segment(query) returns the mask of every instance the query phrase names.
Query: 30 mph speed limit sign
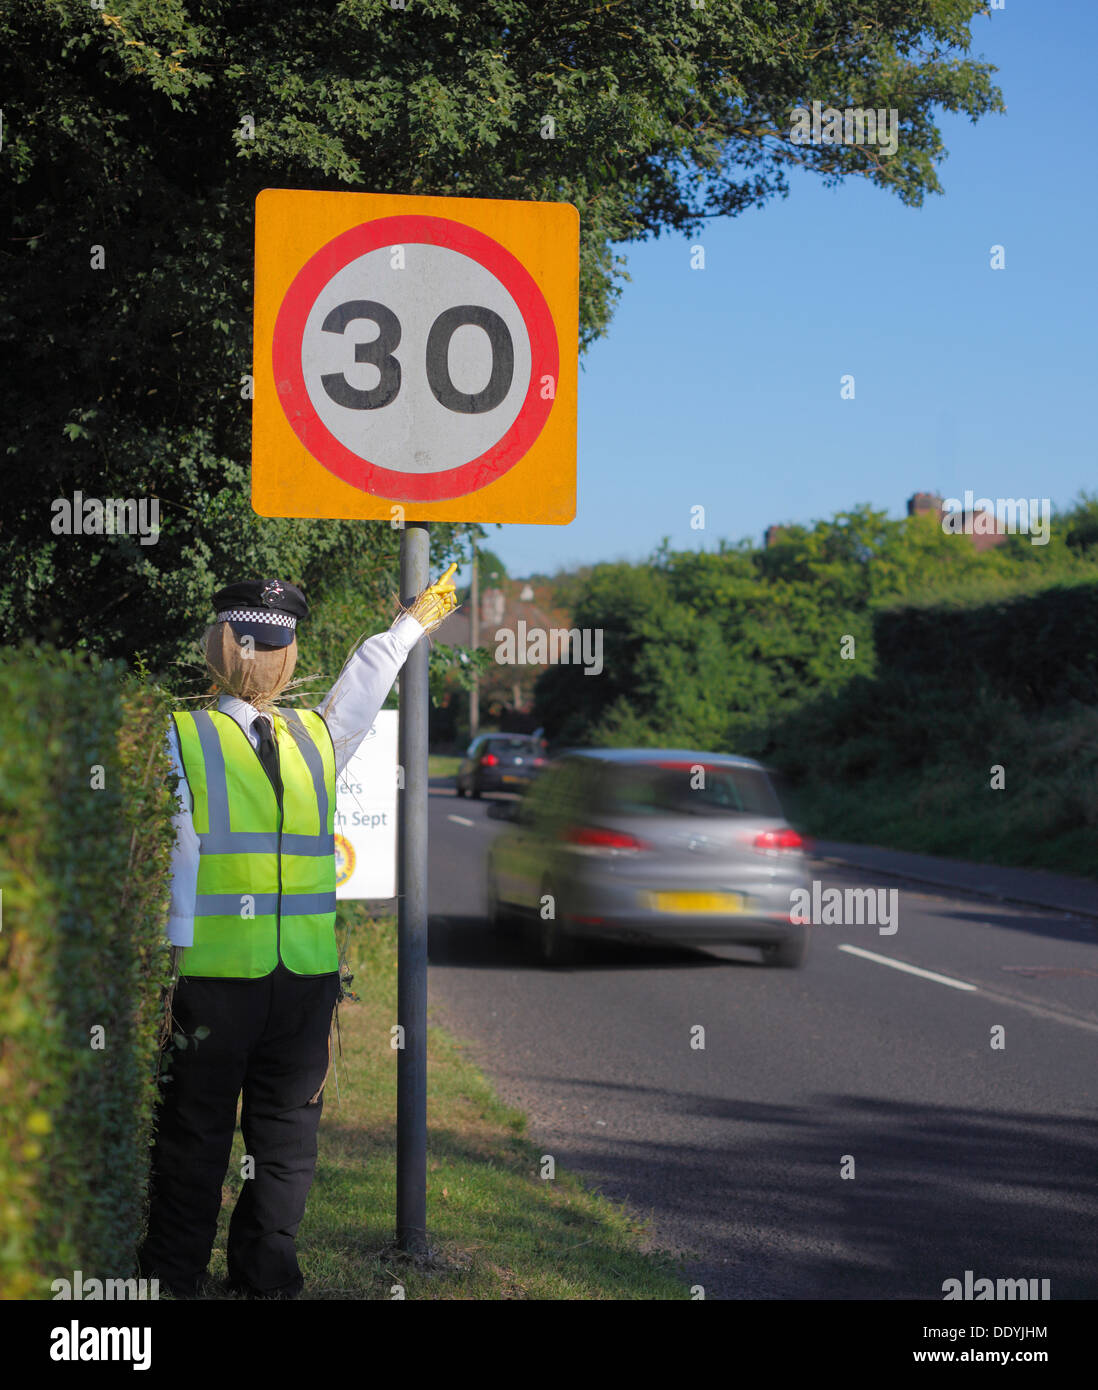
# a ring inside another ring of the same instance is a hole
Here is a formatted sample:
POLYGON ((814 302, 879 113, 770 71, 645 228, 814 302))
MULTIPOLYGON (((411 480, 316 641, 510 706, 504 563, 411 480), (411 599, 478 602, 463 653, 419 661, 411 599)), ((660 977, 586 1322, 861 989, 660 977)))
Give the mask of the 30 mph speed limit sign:
POLYGON ((567 524, 575 514, 576 387, 578 338, 578 212, 568 204, 268 190, 257 198, 252 481, 252 507, 266 516, 512 522, 567 524))

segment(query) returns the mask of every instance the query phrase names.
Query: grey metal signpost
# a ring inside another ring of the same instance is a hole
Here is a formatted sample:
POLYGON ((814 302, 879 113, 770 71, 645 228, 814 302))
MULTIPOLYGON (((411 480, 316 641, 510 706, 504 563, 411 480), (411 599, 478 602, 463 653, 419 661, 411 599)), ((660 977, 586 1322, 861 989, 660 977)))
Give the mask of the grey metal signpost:
MULTIPOLYGON (((403 787, 398 800, 398 1023, 403 1031, 397 1062, 397 1246, 411 1255, 426 1255, 427 946, 428 924, 428 724, 429 702, 428 669, 429 643, 423 637, 407 658, 400 677, 399 702, 399 763, 403 771, 403 787)), ((402 534, 400 556, 400 598, 408 605, 429 583, 429 522, 408 522, 402 534)))
MULTIPOLYGON (((361 519, 390 524, 398 500, 404 513, 400 563, 400 595, 408 603, 429 584, 429 521, 407 518, 416 511, 447 522, 566 525, 575 514, 576 373, 578 336, 579 214, 563 203, 270 188, 256 201, 252 505, 262 516, 361 519)), ((400 676, 398 850, 397 1243, 410 1254, 426 1255, 426 1043, 428 887, 428 641, 422 640, 407 658, 400 676)), ((474 562, 473 643, 478 640, 474 562)), ((476 682, 470 719, 476 732, 476 682)))

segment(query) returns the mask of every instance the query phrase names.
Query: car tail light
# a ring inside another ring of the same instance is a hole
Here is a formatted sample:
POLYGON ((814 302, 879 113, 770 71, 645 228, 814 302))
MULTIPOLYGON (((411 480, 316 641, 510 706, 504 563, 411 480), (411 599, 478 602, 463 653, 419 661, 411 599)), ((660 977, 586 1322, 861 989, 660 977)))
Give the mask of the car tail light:
POLYGON ((499 761, 498 757, 490 752, 481 757, 479 765, 488 767, 497 765, 499 761))
POLYGON ((804 843, 802 837, 794 830, 789 828, 776 831, 764 831, 756 835, 753 842, 755 849, 763 851, 804 849, 804 843))
POLYGON ((543 766, 546 760, 542 757, 534 757, 533 764, 536 768, 537 767, 543 766))
POLYGON ((644 842, 627 833, 592 827, 574 826, 566 829, 562 837, 570 843, 590 849, 610 849, 639 850, 647 848, 644 842))

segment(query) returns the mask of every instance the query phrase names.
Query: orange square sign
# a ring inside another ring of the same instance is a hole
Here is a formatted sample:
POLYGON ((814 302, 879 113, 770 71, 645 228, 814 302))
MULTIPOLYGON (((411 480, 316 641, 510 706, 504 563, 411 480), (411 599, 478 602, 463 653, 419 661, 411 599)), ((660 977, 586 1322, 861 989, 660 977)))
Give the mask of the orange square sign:
POLYGON ((265 516, 567 524, 575 516, 578 325, 578 211, 570 204, 271 189, 261 192, 256 203, 252 505, 265 516))

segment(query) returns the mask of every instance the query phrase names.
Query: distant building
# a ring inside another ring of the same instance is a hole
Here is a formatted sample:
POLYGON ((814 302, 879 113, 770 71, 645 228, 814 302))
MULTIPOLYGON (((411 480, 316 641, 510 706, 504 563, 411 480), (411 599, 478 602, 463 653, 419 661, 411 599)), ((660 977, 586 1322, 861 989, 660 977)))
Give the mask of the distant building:
POLYGON ((943 499, 936 494, 925 492, 918 492, 908 499, 907 508, 907 516, 913 516, 927 514, 935 514, 940 518, 943 511, 943 499))
MULTIPOLYGON (((518 639, 535 630, 571 629, 571 615, 553 606, 550 585, 532 585, 524 580, 503 579, 499 585, 481 590, 477 645, 494 653, 505 650, 504 633, 511 633, 513 647, 525 650, 526 644, 518 639)), ((488 718, 499 721, 501 729, 513 731, 531 730, 538 722, 533 712, 533 688, 537 678, 549 663, 524 661, 519 664, 507 664, 497 660, 480 680, 481 705, 488 718)), ((443 645, 467 647, 472 645, 468 592, 459 608, 445 619, 436 630, 433 641, 443 645)))
MULTIPOLYGON (((951 523, 954 532, 967 534, 974 548, 979 552, 1001 545, 1008 534, 1004 525, 995 515, 977 507, 973 512, 948 513, 957 519, 951 523)), ((931 516, 941 525, 942 517, 946 515, 943 498, 931 492, 916 492, 907 501, 907 513, 908 517, 931 516)), ((764 548, 768 548, 780 541, 791 528, 785 525, 774 524, 768 527, 764 535, 764 548)))
MULTIPOLYGON (((950 517, 958 518, 951 523, 951 532, 967 534, 974 548, 979 552, 999 546, 1005 539, 1008 531, 995 515, 977 507, 973 512, 949 512, 950 517)), ((908 517, 932 515, 940 526, 945 515, 944 499, 936 494, 925 492, 917 492, 908 500, 907 507, 908 517)))
POLYGON ((506 596, 500 588, 487 588, 482 591, 480 599, 480 621, 483 626, 496 626, 503 621, 506 605, 506 596))

